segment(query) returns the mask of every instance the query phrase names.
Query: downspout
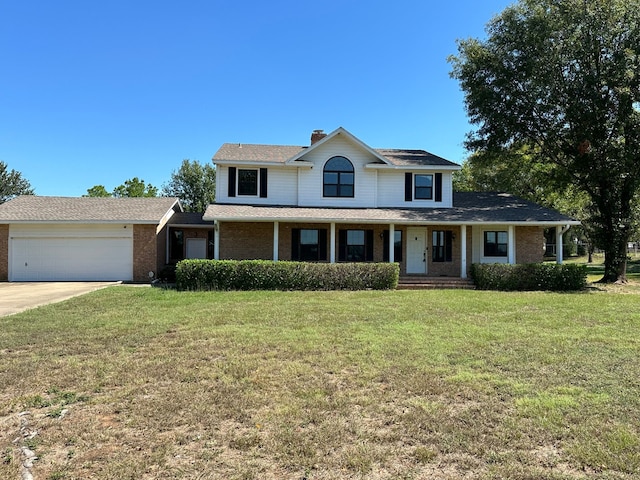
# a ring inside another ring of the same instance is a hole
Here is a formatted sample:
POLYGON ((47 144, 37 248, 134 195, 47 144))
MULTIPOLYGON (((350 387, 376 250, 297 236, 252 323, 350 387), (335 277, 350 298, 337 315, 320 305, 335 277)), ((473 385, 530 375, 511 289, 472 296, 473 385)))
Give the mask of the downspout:
POLYGON ((562 239, 564 234, 570 229, 571 225, 567 225, 563 226, 556 226, 556 264, 563 264, 563 243, 562 239))

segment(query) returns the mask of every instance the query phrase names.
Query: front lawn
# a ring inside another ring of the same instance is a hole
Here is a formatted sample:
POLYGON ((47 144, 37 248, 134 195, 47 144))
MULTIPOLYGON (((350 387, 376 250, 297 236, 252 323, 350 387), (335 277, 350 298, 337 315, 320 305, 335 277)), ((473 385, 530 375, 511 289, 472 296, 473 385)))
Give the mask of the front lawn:
POLYGON ((88 479, 402 479, 453 478, 565 479, 631 479, 640 477, 640 297, 603 292, 569 294, 460 291, 308 292, 187 292, 122 286, 112 287, 65 302, 0 319, 0 478, 19 479, 26 446, 38 456, 31 471, 37 480, 88 479))

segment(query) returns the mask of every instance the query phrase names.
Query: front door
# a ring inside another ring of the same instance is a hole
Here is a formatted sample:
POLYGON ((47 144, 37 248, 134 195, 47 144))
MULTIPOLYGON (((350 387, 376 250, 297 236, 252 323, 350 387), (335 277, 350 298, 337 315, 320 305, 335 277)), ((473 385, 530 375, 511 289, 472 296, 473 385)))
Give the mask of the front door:
POLYGON ((407 259, 406 264, 407 274, 427 274, 427 245, 426 241, 427 237, 427 228, 407 228, 407 259))
POLYGON ((203 238, 186 238, 186 251, 185 258, 190 259, 206 259, 207 255, 207 239, 203 238))

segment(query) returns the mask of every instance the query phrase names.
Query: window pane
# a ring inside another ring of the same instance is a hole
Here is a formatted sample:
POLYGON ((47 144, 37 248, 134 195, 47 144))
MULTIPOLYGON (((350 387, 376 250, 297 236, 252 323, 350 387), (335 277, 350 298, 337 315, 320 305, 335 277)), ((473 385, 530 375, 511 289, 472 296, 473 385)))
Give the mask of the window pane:
POLYGON ((497 238, 497 243, 501 243, 504 244, 508 243, 508 237, 507 232, 501 231, 499 232, 497 232, 498 240, 497 238))
POLYGON ((316 245, 317 247, 318 241, 318 230, 312 229, 304 229, 300 231, 300 245, 316 245))
POLYGON ((394 247, 397 248, 402 246, 402 231, 394 231, 394 247))
POLYGON ((415 186, 418 187, 432 187, 432 175, 415 175, 415 186))
POLYGON ((353 197, 353 186, 351 185, 342 185, 340 188, 340 196, 343 197, 353 197))
POLYGON ((354 174, 352 173, 341 173, 340 176, 340 183, 343 185, 347 184, 352 185, 353 185, 354 181, 354 174))
POLYGON ((258 170, 251 170, 240 169, 238 172, 238 195, 257 195, 258 175, 258 170))
POLYGON ((497 255, 500 256, 507 256, 507 245, 505 244, 498 244, 497 247, 497 255))
POLYGON ((334 157, 326 163, 324 167, 325 171, 330 170, 334 171, 347 172, 353 172, 353 167, 350 161, 343 157, 334 157))
POLYGON ((338 196, 338 187, 337 185, 333 185, 325 184, 324 189, 324 196, 329 197, 334 197, 338 196))
POLYGON ((347 261, 360 262, 365 261, 365 249, 364 245, 357 245, 353 246, 347 246, 347 261))
POLYGON ((365 242, 365 234, 364 230, 347 230, 347 245, 360 245, 364 246, 365 242))
POLYGON ((487 243, 495 244, 496 242, 496 232, 485 232, 486 240, 487 243))
POLYGON ((338 173, 330 172, 325 172, 324 175, 324 180, 325 184, 338 184, 338 173))

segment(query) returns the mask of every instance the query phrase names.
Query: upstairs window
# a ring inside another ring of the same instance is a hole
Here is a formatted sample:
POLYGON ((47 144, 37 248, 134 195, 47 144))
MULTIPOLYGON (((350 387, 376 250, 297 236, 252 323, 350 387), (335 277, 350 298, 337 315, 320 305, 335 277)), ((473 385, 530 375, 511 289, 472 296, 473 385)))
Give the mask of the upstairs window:
POLYGON ((258 196, 262 198, 267 198, 267 192, 268 181, 267 172, 267 168, 253 169, 239 169, 235 167, 228 167, 228 197, 236 197, 236 194, 240 196, 258 196))
POLYGON ((433 197, 433 175, 421 174, 416 174, 414 177, 414 198, 421 200, 431 200, 433 197))
POLYGON ((508 254, 508 235, 506 231, 484 231, 484 257, 506 257, 508 254))
POLYGON ((256 196, 258 192, 258 169, 238 169, 238 195, 249 195, 256 196))
POLYGON ((351 162, 346 157, 336 156, 327 161, 324 167, 323 176, 323 197, 354 197, 354 168, 351 162))

